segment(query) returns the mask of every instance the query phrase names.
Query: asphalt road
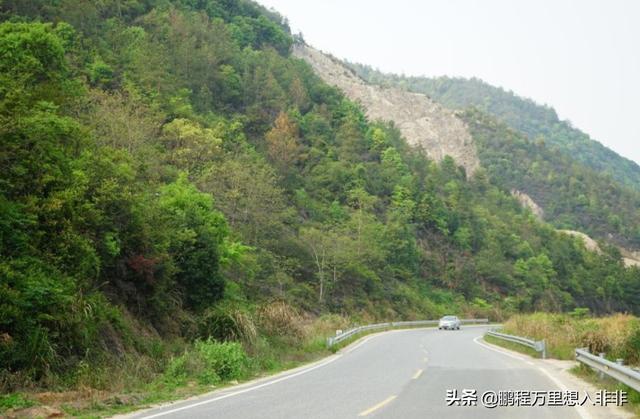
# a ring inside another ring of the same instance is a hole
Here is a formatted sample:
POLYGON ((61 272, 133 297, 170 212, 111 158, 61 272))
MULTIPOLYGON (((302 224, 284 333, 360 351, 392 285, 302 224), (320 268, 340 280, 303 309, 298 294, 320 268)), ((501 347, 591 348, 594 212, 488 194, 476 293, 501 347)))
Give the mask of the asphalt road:
POLYGON ((459 331, 439 331, 435 329, 418 329, 389 332, 371 336, 339 353, 320 362, 276 377, 214 393, 204 397, 138 413, 132 417, 145 418, 216 418, 249 419, 294 418, 308 419, 327 418, 474 418, 580 418, 580 411, 571 407, 507 407, 485 408, 478 399, 478 406, 446 406, 447 390, 475 389, 480 397, 484 391, 517 390, 561 390, 558 383, 533 363, 523 358, 514 357, 486 346, 476 340, 485 332, 485 327, 464 327, 459 331))

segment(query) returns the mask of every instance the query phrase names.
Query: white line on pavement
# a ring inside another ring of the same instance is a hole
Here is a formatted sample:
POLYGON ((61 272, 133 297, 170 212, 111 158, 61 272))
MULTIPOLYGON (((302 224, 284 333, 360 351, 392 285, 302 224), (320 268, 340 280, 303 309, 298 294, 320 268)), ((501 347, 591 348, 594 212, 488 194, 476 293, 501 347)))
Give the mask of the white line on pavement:
MULTIPOLYGON (((563 391, 568 391, 568 388, 564 384, 551 374, 545 369, 541 367, 537 368, 543 373, 559 387, 563 391)), ((579 416, 583 419, 590 419, 591 416, 586 410, 583 406, 575 406, 579 416)))
POLYGON ((379 336, 379 334, 377 334, 365 338, 359 343, 356 345, 350 348, 345 352, 344 351, 345 354, 353 352, 353 351, 361 346, 373 338, 374 338, 377 336, 379 336))
POLYGON ((525 361, 525 359, 502 350, 495 348, 484 343, 477 341, 482 338, 482 335, 477 337, 472 340, 477 344, 491 350, 502 354, 521 361, 525 361))
MULTIPOLYGON (((477 337, 472 340, 477 344, 491 350, 502 354, 525 362, 531 365, 536 365, 532 362, 528 361, 524 358, 514 355, 505 351, 478 341, 482 336, 477 337)), ((556 378, 547 371, 540 367, 536 368, 543 373, 559 388, 564 391, 568 390, 566 386, 556 378)), ((591 419, 591 417, 583 406, 575 406, 577 412, 579 416, 583 419, 591 419)))
POLYGON ((265 383, 254 386, 230 393, 184 406, 160 412, 147 416, 143 416, 144 419, 150 419, 168 415, 174 413, 210 403, 245 393, 272 385, 301 375, 330 364, 344 355, 350 353, 372 339, 382 334, 376 334, 364 338, 361 342, 350 348, 345 352, 340 354, 334 355, 326 360, 326 361, 295 373, 284 376, 265 383))
POLYGON ((341 357, 341 355, 336 355, 326 360, 328 361, 322 363, 295 373, 255 386, 231 393, 226 394, 221 396, 188 405, 147 416, 144 416, 145 419, 149 419, 163 416, 196 407, 241 394, 272 385, 304 374, 327 365, 333 362, 341 357))

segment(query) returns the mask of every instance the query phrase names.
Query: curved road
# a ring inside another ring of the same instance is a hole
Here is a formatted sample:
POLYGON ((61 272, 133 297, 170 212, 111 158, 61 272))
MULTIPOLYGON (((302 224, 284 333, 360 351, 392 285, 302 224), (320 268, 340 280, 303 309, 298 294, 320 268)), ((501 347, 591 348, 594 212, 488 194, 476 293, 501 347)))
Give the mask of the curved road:
POLYGON ((210 394, 203 397, 137 413, 131 417, 142 418, 215 418, 246 419, 295 418, 314 419, 359 418, 515 418, 580 418, 580 411, 571 407, 500 407, 488 409, 478 401, 478 406, 446 406, 447 390, 475 389, 480 396, 484 391, 517 390, 560 390, 558 384, 532 362, 494 349, 478 341, 487 328, 470 326, 458 331, 440 331, 436 329, 418 329, 393 331, 370 336, 343 351, 320 362, 270 378, 210 394))

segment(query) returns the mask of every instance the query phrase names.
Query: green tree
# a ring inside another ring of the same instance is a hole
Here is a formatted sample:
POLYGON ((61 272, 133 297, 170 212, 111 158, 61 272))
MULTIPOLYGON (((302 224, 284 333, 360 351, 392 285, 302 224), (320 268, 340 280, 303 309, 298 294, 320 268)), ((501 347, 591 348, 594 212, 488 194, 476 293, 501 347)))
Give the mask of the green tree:
POLYGON ((164 186, 160 189, 159 206, 161 212, 167 219, 166 223, 170 226, 172 235, 169 239, 169 251, 173 255, 177 269, 176 276, 177 282, 182 289, 185 304, 189 307, 198 308, 210 305, 223 297, 224 281, 220 271, 221 261, 226 251, 227 225, 222 214, 214 210, 212 196, 199 192, 183 175, 174 183, 164 186))

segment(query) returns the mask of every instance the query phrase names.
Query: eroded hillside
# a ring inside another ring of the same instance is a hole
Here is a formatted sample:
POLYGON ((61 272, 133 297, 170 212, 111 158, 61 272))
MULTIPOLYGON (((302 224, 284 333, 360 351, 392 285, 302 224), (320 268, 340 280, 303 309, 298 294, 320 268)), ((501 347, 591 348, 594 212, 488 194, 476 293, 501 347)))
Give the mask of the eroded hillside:
POLYGON ((471 174, 480 166, 474 142, 465 123, 453 112, 436 103, 423 94, 413 93, 393 87, 384 87, 368 84, 356 75, 353 71, 337 60, 309 46, 302 44, 296 44, 293 49, 293 55, 308 62, 324 81, 339 88, 350 98, 361 103, 366 110, 367 116, 374 119, 392 120, 410 144, 423 148, 432 159, 441 160, 447 155, 451 156, 471 174))

